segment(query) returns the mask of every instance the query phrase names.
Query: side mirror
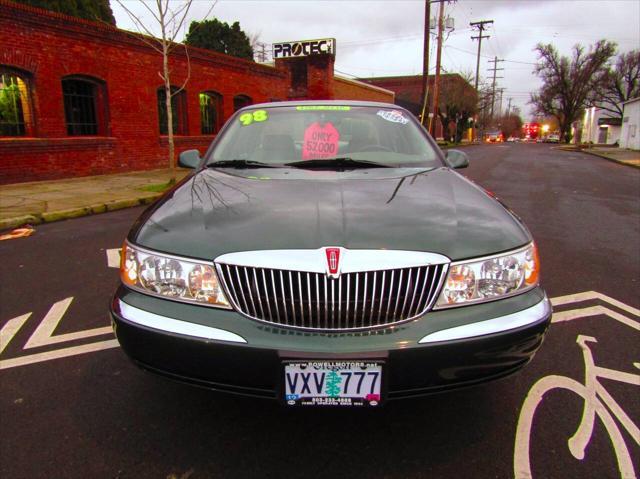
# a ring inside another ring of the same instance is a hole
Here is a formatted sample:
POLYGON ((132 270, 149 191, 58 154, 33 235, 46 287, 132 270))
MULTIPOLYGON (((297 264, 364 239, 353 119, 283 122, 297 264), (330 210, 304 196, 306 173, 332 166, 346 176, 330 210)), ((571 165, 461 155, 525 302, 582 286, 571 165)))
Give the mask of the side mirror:
POLYGON ((186 168, 190 168, 193 169, 199 166, 201 160, 200 156, 199 151, 195 149, 190 149, 192 150, 187 150, 180 153, 179 158, 179 166, 186 168))
POLYGON ((446 151, 445 156, 448 162, 452 168, 457 169, 464 168, 468 167, 469 163, 469 158, 467 154, 462 151, 453 149, 446 151))

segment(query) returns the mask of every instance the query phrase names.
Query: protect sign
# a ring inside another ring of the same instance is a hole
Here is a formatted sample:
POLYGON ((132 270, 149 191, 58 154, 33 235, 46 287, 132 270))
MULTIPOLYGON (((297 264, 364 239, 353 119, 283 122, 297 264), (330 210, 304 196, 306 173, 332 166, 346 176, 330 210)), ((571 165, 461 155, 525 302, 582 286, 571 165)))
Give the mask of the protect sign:
POLYGON ((303 160, 334 157, 338 153, 340 136, 338 130, 330 123, 321 124, 316 122, 308 127, 305 131, 303 140, 302 155, 303 160))
POLYGON ((309 40, 277 43, 273 43, 273 59, 282 58, 303 57, 312 55, 327 54, 335 55, 335 47, 336 41, 332 38, 325 39, 309 40))

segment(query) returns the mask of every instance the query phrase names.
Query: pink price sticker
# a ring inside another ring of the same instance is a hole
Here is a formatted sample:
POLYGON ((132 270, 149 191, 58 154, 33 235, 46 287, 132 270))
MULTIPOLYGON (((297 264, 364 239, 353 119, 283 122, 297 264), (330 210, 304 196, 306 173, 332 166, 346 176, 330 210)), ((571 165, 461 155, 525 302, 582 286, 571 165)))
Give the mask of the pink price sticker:
POLYGON ((330 123, 321 124, 316 122, 306 128, 303 139, 302 156, 303 160, 334 157, 338 152, 340 135, 336 128, 330 123))

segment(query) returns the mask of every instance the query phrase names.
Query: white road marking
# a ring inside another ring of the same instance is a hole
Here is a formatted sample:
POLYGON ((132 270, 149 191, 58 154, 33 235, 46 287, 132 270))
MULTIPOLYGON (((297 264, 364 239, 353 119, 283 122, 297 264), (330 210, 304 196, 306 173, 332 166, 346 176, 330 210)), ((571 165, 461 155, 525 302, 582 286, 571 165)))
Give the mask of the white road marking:
POLYGON ((66 312, 74 297, 69 297, 54 304, 28 340, 23 349, 28 349, 38 347, 69 341, 112 333, 112 327, 105 327, 54 336, 53 334, 55 329, 66 312))
POLYGON ((552 298, 551 301, 554 306, 557 306, 572 303, 580 302, 597 299, 608 303, 636 316, 640 316, 640 310, 632 307, 615 299, 598 292, 592 291, 583 292, 575 294, 552 298))
MULTIPOLYGON (((530 448, 531 434, 535 412, 546 393, 554 389, 563 389, 571 391, 582 397, 585 402, 582 420, 575 433, 568 441, 569 450, 576 459, 582 460, 592 435, 596 417, 601 420, 610 439, 617 459, 618 469, 622 477, 636 478, 631 458, 616 420, 627 430, 636 443, 640 445, 640 430, 599 381, 599 377, 626 383, 635 386, 640 386, 640 376, 621 371, 596 366, 586 341, 596 342, 596 338, 587 338, 579 335, 577 341, 582 349, 585 362, 585 385, 569 377, 550 375, 538 380, 529 391, 525 399, 518 419, 514 449, 514 472, 516 479, 531 479, 530 448)), ((553 312, 553 323, 565 322, 583 318, 602 315, 610 317, 640 332, 640 322, 602 305, 553 312)), ((590 300, 599 300, 605 302, 634 316, 640 317, 640 310, 600 293, 593 291, 553 298, 551 302, 555 306, 584 302, 590 300)), ((640 363, 633 363, 634 367, 640 368, 640 363)))
POLYGON ((1 354, 18 331, 31 315, 31 312, 26 314, 19 316, 8 321, 0 330, 0 354, 1 354))
POLYGON ((553 323, 573 320, 591 316, 605 315, 617 320, 626 325, 640 332, 640 323, 610 309, 603 306, 595 306, 586 308, 558 312, 554 312, 552 320, 553 323))
POLYGON ((109 340, 71 347, 14 358, 4 360, 0 360, 0 370, 46 361, 98 351, 119 347, 119 342, 115 339, 109 340))
POLYGON ((108 267, 113 268, 120 268, 120 253, 121 249, 119 248, 106 249, 107 263, 108 267))

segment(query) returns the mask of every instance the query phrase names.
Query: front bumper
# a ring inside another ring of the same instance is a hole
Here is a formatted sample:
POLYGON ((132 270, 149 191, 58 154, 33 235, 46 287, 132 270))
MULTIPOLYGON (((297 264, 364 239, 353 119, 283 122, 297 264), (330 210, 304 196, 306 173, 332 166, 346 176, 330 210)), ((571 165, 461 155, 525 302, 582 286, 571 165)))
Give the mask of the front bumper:
POLYGON ((539 347, 550 322, 552 311, 550 303, 542 289, 538 288, 518 296, 494 302, 430 312, 414 321, 375 331, 334 333, 299 331, 270 326, 247 319, 236 312, 178 303, 141 294, 121 287, 113 299, 111 311, 116 335, 123 349, 133 361, 143 368, 172 378, 217 390, 276 399, 282 397, 280 389, 283 371, 283 359, 377 359, 385 362, 384 373, 388 399, 407 397, 475 384, 507 375, 519 369, 529 361, 539 347))

